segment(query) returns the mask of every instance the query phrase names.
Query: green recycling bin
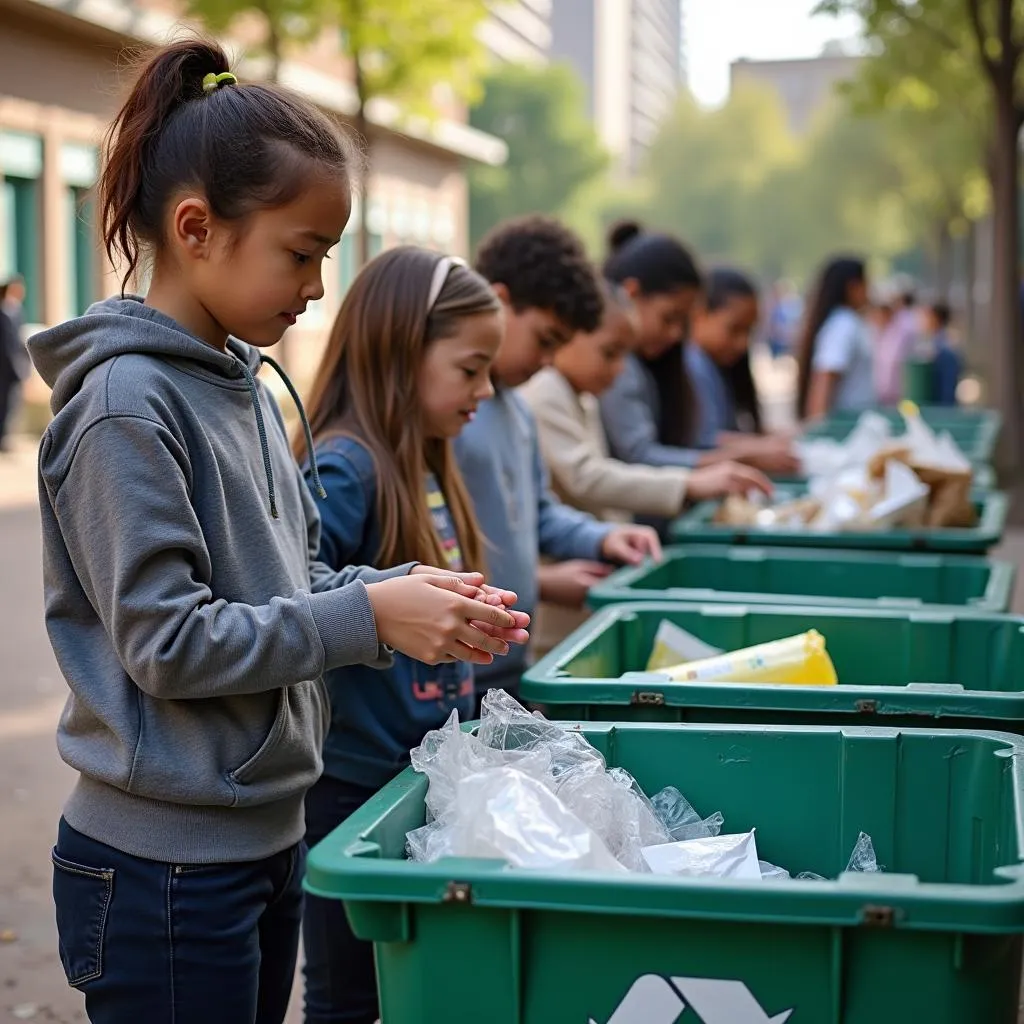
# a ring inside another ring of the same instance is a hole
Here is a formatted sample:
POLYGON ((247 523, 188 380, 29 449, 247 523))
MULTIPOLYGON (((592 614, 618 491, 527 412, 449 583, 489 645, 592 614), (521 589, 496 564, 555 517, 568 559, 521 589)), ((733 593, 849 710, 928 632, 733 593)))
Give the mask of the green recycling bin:
POLYGON ((711 605, 654 602, 608 606, 593 616, 527 671, 521 683, 521 698, 543 705, 548 717, 569 720, 708 722, 739 724, 873 724, 1003 730, 1024 734, 1024 617, 951 612, 711 605), (717 649, 733 651, 817 629, 824 637, 839 679, 839 686, 782 686, 761 684, 676 682, 644 670, 659 626, 664 619, 717 649))
MULTIPOLYGON (((752 527, 720 524, 714 521, 721 502, 702 502, 683 514, 670 525, 669 536, 677 543, 774 545, 877 550, 948 552, 966 554, 983 554, 997 546, 1003 538, 1009 507, 1009 498, 1004 492, 991 491, 971 496, 978 515, 977 525, 969 528, 944 528, 904 527, 874 530, 819 531, 807 528, 796 529, 783 526, 752 527)), ((779 491, 779 501, 798 496, 803 490, 779 491)))
POLYGON ((915 609, 931 606, 999 613, 1009 610, 1016 570, 1012 563, 972 556, 794 548, 695 544, 665 548, 663 562, 619 569, 590 589, 587 602, 593 609, 620 602, 663 601, 764 605, 783 604, 838 608, 843 607, 915 609))
POLYGON ((819 727, 569 723, 597 748, 610 765, 626 768, 648 794, 676 785, 702 814, 722 811, 729 834, 755 829, 759 856, 794 873, 810 871, 835 881, 749 881, 514 870, 497 861, 446 858, 428 865, 405 860, 405 835, 425 822, 427 780, 408 768, 309 853, 306 890, 344 902, 354 933, 374 943, 382 1020, 390 1024, 847 1024, 1016 1024, 1024 923, 1024 740, 1007 733, 819 727), (842 874, 861 831, 871 835, 882 874, 842 874))

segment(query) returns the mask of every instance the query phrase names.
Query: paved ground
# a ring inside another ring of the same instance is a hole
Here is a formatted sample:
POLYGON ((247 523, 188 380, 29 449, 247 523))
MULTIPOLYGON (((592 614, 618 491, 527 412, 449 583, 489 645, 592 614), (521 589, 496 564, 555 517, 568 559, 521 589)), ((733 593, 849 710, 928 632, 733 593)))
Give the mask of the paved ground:
MULTIPOLYGON (((49 852, 63 799, 71 783, 71 773, 56 756, 53 735, 65 692, 43 628, 38 519, 35 507, 34 446, 26 442, 11 455, 0 455, 0 823, 0 1024, 29 1020, 66 1023, 85 1020, 80 997, 66 986, 55 952, 56 943, 50 892, 49 852)), ((1024 559, 1024 532, 1015 535, 1005 553, 1021 564, 1024 559)), ((300 1016, 294 1001, 288 1024, 298 1024, 300 1016)), ((1018 586, 1017 608, 1024 611, 1024 595, 1018 586)))

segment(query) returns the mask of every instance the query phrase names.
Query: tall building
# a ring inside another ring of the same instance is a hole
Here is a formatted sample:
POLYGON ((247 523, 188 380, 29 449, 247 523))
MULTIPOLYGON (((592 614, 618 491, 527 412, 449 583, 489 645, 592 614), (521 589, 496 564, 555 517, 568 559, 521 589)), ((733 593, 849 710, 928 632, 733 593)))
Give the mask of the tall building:
MULTIPOLYGON (((106 0, 70 5, 49 0, 0 0, 0 247, 0 280, 16 272, 25 276, 28 290, 26 314, 32 324, 52 324, 81 313, 94 299, 119 291, 120 283, 102 252, 96 223, 94 193, 102 133, 117 109, 125 86, 123 51, 160 43, 182 29, 173 0, 106 0)), ((466 162, 502 163, 507 153, 505 143, 467 125, 463 113, 454 109, 428 123, 408 124, 392 102, 375 99, 367 110, 374 143, 373 173, 367 189, 372 251, 406 241, 453 252, 465 252, 468 244, 466 162)), ((355 111, 355 93, 348 66, 328 37, 285 60, 280 81, 309 97, 343 125, 355 111)), ((292 332, 303 343, 288 347, 290 367, 303 380, 315 365, 326 330, 357 268, 355 211, 333 261, 325 265, 325 299, 312 305, 292 332)), ((259 63, 242 61, 238 71, 243 78, 259 78, 259 63)))
POLYGON ((552 37, 551 56, 571 63, 586 86, 589 113, 604 144, 614 156, 619 173, 630 174, 636 172, 659 127, 677 97, 683 81, 683 49, 681 0, 553 0, 551 18, 552 37))
POLYGON ((861 58, 829 46, 819 57, 787 60, 753 60, 743 59, 733 62, 730 67, 730 89, 744 85, 769 86, 775 89, 781 98, 791 130, 798 135, 804 134, 812 127, 815 117, 829 102, 834 95, 838 85, 853 78, 861 58))
POLYGON ((490 15, 480 26, 478 37, 496 59, 507 63, 542 64, 548 61, 551 42, 551 24, 552 0, 491 0, 490 15))

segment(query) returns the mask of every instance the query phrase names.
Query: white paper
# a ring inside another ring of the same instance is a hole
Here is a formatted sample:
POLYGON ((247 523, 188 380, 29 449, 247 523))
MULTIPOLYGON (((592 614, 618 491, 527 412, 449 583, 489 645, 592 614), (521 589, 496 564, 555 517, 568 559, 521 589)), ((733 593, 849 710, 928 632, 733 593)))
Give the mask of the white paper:
POLYGON ((721 655, 722 650, 706 643, 687 631, 667 620, 663 619, 659 625, 647 667, 652 672, 671 666, 721 655))
POLYGON ((648 847, 641 851, 653 874, 689 877, 714 877, 753 881, 760 881, 762 877, 756 847, 755 830, 748 833, 716 836, 648 847))

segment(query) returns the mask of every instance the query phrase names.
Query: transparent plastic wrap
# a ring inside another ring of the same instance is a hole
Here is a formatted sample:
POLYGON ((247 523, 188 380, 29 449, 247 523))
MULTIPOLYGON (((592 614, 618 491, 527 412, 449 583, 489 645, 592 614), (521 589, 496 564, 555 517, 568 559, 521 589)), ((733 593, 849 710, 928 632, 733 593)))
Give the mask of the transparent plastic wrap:
POLYGON ((846 870, 848 872, 876 873, 882 870, 877 861, 871 837, 865 833, 860 832, 846 870))
POLYGON ((651 798, 653 810, 666 829, 672 841, 683 841, 702 838, 707 838, 719 835, 724 822, 724 817, 720 812, 716 812, 704 820, 678 789, 670 785, 651 798))
POLYGON ((451 825, 450 856, 498 858, 520 868, 622 872, 626 870, 607 848, 597 833, 570 811, 544 783, 516 768, 502 767, 487 769, 461 779, 457 787, 457 808, 451 825))

